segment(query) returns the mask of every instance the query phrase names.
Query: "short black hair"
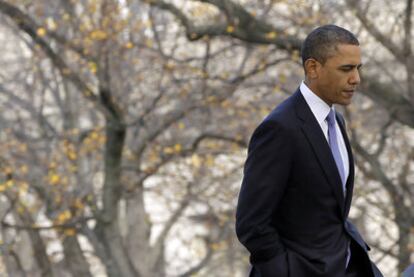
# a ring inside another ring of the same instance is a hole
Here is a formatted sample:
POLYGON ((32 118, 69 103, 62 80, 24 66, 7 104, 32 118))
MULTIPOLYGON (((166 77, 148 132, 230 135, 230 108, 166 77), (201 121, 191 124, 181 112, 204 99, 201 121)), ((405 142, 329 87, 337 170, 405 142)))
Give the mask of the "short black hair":
POLYGON ((322 64, 324 64, 328 58, 335 54, 337 44, 345 44, 358 45, 359 47, 359 42, 355 35, 349 31, 341 27, 334 25, 325 25, 319 27, 315 29, 307 36, 302 45, 301 51, 302 61, 303 66, 305 65, 305 61, 310 58, 313 58, 322 64))

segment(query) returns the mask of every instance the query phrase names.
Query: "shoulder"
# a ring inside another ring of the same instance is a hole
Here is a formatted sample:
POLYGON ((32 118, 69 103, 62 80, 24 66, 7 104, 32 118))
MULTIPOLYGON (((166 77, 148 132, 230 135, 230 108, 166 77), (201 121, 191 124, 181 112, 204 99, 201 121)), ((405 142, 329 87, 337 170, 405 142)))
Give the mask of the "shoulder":
POLYGON ((296 119, 295 112, 293 106, 289 103, 290 101, 286 100, 279 105, 268 114, 258 126, 253 133, 253 137, 261 137, 266 136, 276 138, 284 138, 288 137, 291 132, 296 126, 296 119))
POLYGON ((269 114, 263 121, 264 124, 269 124, 287 128, 291 127, 295 124, 297 117, 296 112, 296 108, 298 100, 298 96, 296 92, 295 94, 289 97, 272 110, 269 114))

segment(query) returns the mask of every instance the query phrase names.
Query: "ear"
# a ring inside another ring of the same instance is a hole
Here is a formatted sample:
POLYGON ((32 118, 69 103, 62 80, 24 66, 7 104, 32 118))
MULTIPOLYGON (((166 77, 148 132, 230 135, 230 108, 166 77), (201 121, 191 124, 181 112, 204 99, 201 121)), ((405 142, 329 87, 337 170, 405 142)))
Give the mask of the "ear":
POLYGON ((320 63, 316 60, 314 58, 310 58, 306 60, 304 65, 305 71, 307 78, 312 79, 317 79, 319 75, 319 71, 320 63))

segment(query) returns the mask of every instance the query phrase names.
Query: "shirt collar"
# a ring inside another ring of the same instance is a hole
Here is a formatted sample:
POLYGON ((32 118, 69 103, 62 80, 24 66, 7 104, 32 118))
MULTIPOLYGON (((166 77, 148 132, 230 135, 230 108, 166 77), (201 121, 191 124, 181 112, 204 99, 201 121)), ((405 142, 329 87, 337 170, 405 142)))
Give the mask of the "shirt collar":
MULTIPOLYGON (((325 121, 330 111, 331 107, 318 96, 302 81, 301 85, 300 86, 300 90, 307 103, 318 122, 320 124, 325 121)), ((334 109, 334 106, 332 106, 332 109, 334 109)))

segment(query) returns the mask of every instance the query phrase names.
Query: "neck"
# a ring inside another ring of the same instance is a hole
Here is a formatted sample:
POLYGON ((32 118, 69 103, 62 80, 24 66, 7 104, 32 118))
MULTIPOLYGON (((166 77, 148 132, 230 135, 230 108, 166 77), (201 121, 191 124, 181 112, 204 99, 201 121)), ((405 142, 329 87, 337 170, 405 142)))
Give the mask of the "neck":
POLYGON ((332 108, 332 103, 327 102, 324 98, 319 91, 318 87, 316 86, 315 82, 311 82, 308 78, 305 78, 304 82, 309 89, 316 95, 325 102, 328 106, 332 108))

